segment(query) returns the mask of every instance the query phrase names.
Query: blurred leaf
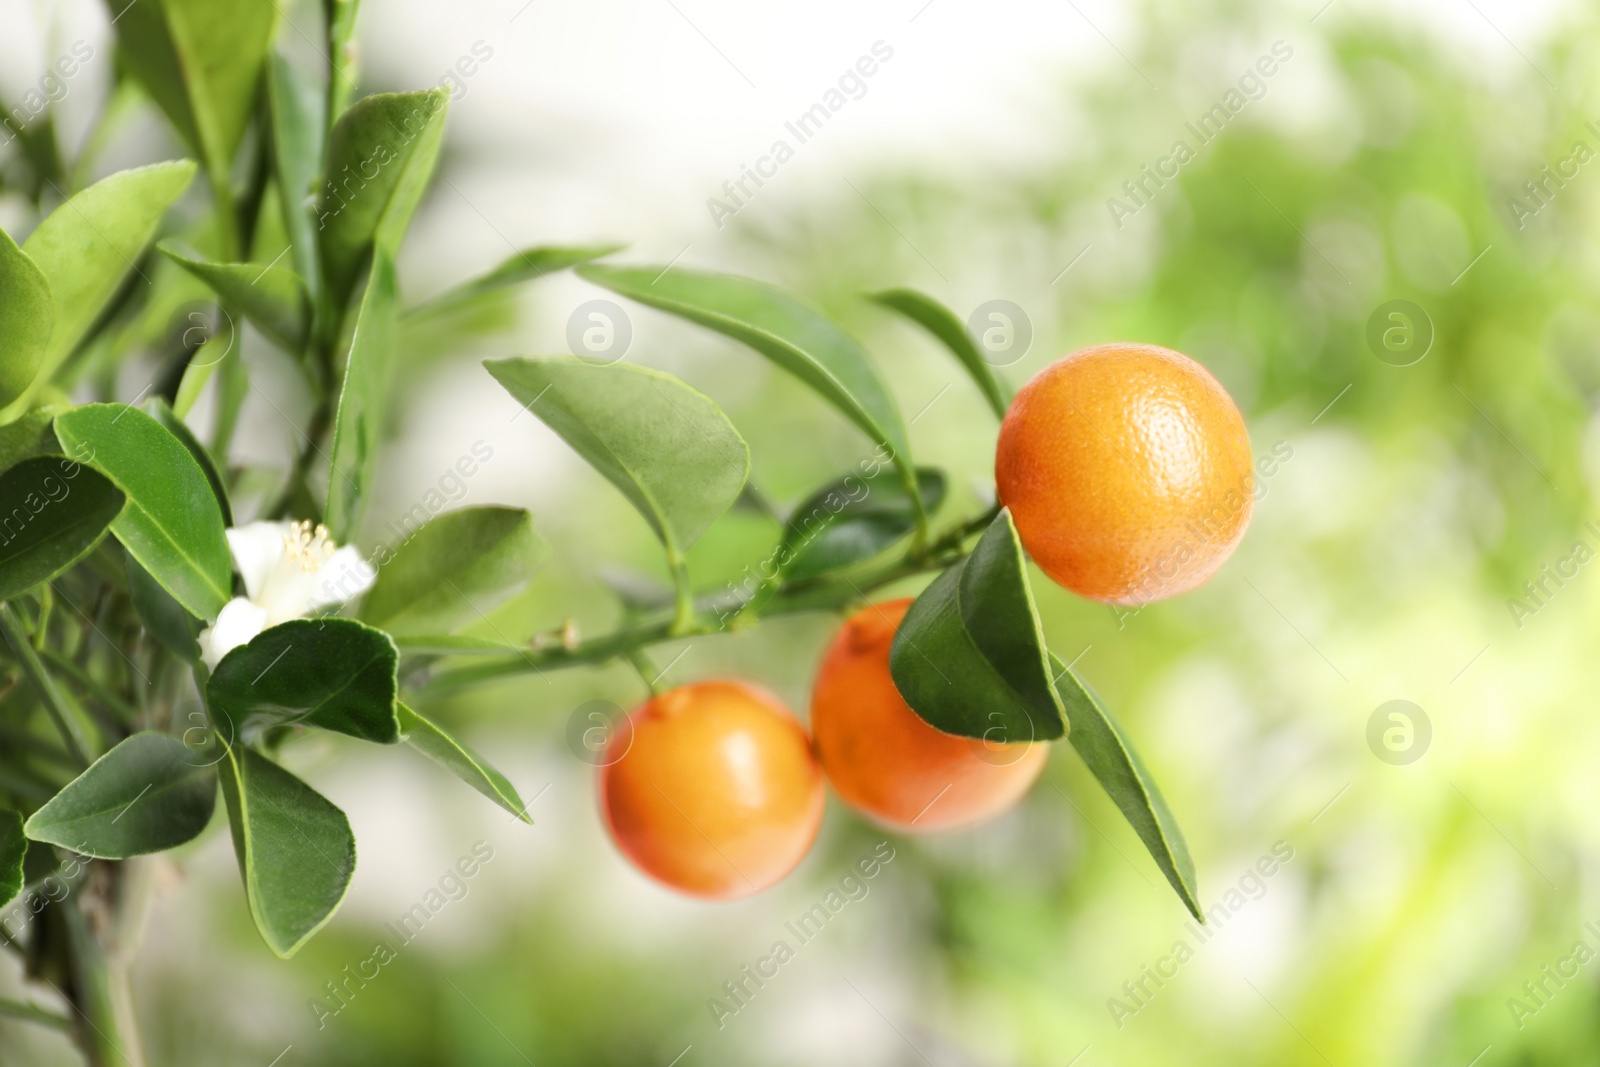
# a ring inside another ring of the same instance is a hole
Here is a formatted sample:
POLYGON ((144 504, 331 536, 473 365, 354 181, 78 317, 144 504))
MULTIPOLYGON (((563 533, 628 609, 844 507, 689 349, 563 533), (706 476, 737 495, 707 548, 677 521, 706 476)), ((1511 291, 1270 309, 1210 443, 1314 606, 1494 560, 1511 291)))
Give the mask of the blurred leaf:
POLYGON ((999 735, 1008 744, 1061 738, 1067 731, 1065 713, 1050 672, 1045 645, 1026 572, 1021 544, 1008 511, 1002 511, 981 537, 972 554, 947 569, 916 599, 901 622, 891 649, 890 665, 894 682, 911 708, 932 726, 947 733, 976 738, 999 735))
POLYGON ((355 841, 344 813, 302 781, 252 749, 236 745, 229 749, 220 774, 237 856, 253 920, 270 949, 281 958, 289 958, 332 917, 345 896, 355 867, 355 841))
POLYGON ((268 727, 290 724, 311 726, 378 743, 395 743, 400 739, 395 710, 398 653, 392 640, 385 633, 348 618, 295 619, 269 628, 224 656, 206 684, 208 704, 227 742, 250 741, 268 727))
POLYGON ((396 280, 392 261, 387 253, 379 249, 373 256, 367 286, 356 314, 335 415, 325 520, 336 541, 348 541, 355 531, 367 502, 367 494, 379 444, 395 344, 397 307, 396 280))
POLYGON ((530 515, 525 510, 500 507, 476 507, 447 512, 429 520, 393 552, 393 558, 378 568, 377 580, 365 598, 359 618, 392 633, 446 633, 478 619, 526 585, 536 572, 542 549, 530 515))
POLYGON ((71 197, 43 220, 21 246, 48 281, 55 303, 56 317, 49 348, 35 384, 48 380, 97 320, 158 229, 164 214, 187 188, 196 170, 191 161, 174 161, 115 173, 71 197))
POLYGON ((392 635, 401 654, 420 655, 512 655, 527 653, 530 648, 526 645, 518 645, 502 640, 455 634, 421 634, 417 635, 392 635))
POLYGON ((208 450, 196 439, 186 423, 173 412, 164 399, 157 397, 149 397, 142 408, 181 442, 200 466, 210 484, 222 513, 225 526, 233 526, 231 507, 225 486, 208 450))
POLYGON ((190 664, 198 661, 200 655, 197 640, 203 624, 168 593, 131 554, 125 555, 125 568, 131 600, 144 627, 157 642, 190 664))
POLYGON ((278 54, 269 57, 268 79, 273 155, 285 222, 297 271, 312 294, 319 292, 316 230, 311 209, 317 194, 315 187, 321 170, 326 110, 323 87, 278 54))
POLYGON ((226 178, 253 111, 263 66, 276 24, 277 6, 274 0, 231 0, 223 5, 211 0, 110 0, 119 45, 118 60, 131 71, 193 149, 198 152, 212 174, 226 178))
POLYGON ((28 459, 0 475, 0 601, 7 600, 62 573, 94 549, 124 506, 124 494, 97 471, 60 457, 43 456, 28 459))
MULTIPOLYGON (((778 556, 781 575, 791 580, 809 579, 865 561, 891 547, 915 529, 915 507, 897 476, 882 472, 868 477, 852 473, 830 483, 795 508, 786 525, 778 556)), ((935 513, 946 493, 946 479, 940 471, 920 468, 917 476, 925 514, 935 513)))
POLYGON ((161 252, 209 286, 223 303, 240 311, 263 332, 291 353, 299 352, 306 336, 309 312, 304 282, 291 270, 284 266, 209 262, 182 253, 170 242, 162 242, 158 247, 161 252))
POLYGON ((186 609, 201 619, 214 619, 232 594, 232 564, 224 533, 222 511, 205 473, 186 446, 149 414, 120 404, 91 404, 59 414, 54 425, 62 444, 91 466, 108 476, 127 497, 127 505, 112 525, 112 531, 129 551, 186 609))
POLYGON ((549 426, 631 501, 671 552, 686 550, 737 499, 749 470, 749 451, 742 437, 712 400, 672 375, 626 363, 598 366, 574 357, 551 356, 487 361, 486 368, 520 403, 549 426))
POLYGON ((338 115, 343 113, 350 97, 357 87, 355 46, 352 41, 360 0, 323 0, 323 9, 330 52, 330 115, 338 115))
POLYGON ((120 859, 166 850, 190 841, 204 830, 214 810, 217 782, 211 766, 198 764, 196 754, 171 735, 146 731, 127 738, 96 761, 28 819, 25 831, 30 838, 61 846, 79 854, 108 859, 120 859))
POLYGON ((1049 661, 1057 679, 1055 684, 1070 722, 1070 742, 1133 828, 1189 911, 1201 922, 1205 922, 1199 902, 1196 872, 1184 838, 1158 787, 1121 726, 1086 685, 1052 653, 1049 661))
POLYGON ((398 709, 402 732, 407 742, 523 822, 532 824, 518 793, 508 780, 473 751, 446 732, 401 702, 398 709))
POLYGON ((872 294, 869 299, 904 316, 920 325, 942 342, 957 358, 977 385, 998 417, 1004 418, 1010 402, 1010 391, 1001 381, 972 341, 959 317, 945 305, 918 291, 901 288, 872 294))
POLYGON ((14 242, 8 234, 0 229, 0 407, 10 404, 22 395, 36 375, 46 356, 55 319, 54 300, 45 274, 14 242))
POLYGON ((622 249, 625 245, 602 245, 582 247, 544 247, 531 249, 514 254, 490 272, 446 291, 405 313, 408 327, 416 320, 456 312, 464 306, 519 283, 540 278, 611 254, 622 249))
POLYGON ((43 454, 62 451, 52 427, 55 417, 71 406, 64 404, 47 404, 25 412, 13 421, 0 426, 0 471, 13 467, 24 459, 43 454))
POLYGON ((14 811, 0 810, 0 907, 7 905, 20 893, 25 882, 24 866, 28 845, 24 835, 22 815, 14 811))
POLYGON ((442 87, 424 92, 371 95, 355 103, 338 121, 330 136, 326 170, 331 182, 318 201, 318 219, 329 313, 339 315, 358 282, 363 262, 374 247, 394 257, 430 179, 437 159, 450 93, 442 87))
POLYGON ((903 419, 864 348, 825 316, 780 289, 747 278, 675 268, 627 268, 592 264, 578 268, 579 276, 629 298, 700 324, 749 345, 806 383, 884 448, 908 487, 916 482, 903 419))

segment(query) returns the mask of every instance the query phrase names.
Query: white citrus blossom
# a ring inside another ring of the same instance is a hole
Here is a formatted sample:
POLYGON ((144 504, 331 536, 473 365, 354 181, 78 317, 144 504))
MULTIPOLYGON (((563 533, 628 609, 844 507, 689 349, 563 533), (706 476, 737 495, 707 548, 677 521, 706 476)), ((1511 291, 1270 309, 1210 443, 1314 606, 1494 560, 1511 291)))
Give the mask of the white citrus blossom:
POLYGON ((225 531, 230 550, 248 595, 233 598, 222 610, 214 624, 199 634, 200 653, 211 670, 234 647, 247 643, 265 629, 293 619, 305 618, 324 608, 340 604, 366 591, 375 581, 376 573, 353 546, 340 547, 330 540, 325 526, 312 527, 310 521, 290 522, 257 521, 225 531))

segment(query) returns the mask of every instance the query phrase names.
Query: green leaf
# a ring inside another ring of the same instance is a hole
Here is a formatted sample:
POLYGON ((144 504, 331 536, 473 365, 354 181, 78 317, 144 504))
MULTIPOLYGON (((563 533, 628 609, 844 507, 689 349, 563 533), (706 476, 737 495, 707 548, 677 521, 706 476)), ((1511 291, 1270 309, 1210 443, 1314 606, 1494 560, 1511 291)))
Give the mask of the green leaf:
POLYGON ((297 619, 269 628, 224 656, 206 684, 208 703, 222 733, 230 743, 240 739, 248 741, 271 726, 303 724, 379 743, 395 743, 400 735, 395 711, 398 653, 392 640, 385 633, 348 618, 297 619))
POLYGON ((390 372, 393 361, 397 313, 396 278, 391 258, 381 249, 374 254, 367 286, 357 311, 335 417, 325 521, 337 542, 351 540, 367 502, 368 490, 381 439, 383 414, 386 410, 390 372))
MULTIPOLYGON (((915 530, 916 511, 909 495, 896 476, 883 471, 870 476, 851 474, 829 483, 795 508, 788 520, 779 552, 780 573, 790 581, 811 578, 852 566, 878 555, 915 530)), ((917 471, 924 512, 933 514, 942 503, 947 486, 943 473, 925 468, 917 471)))
POLYGON ((261 72, 276 23, 277 5, 271 0, 232 0, 224 5, 211 0, 141 0, 137 3, 109 0, 119 44, 118 59, 137 78, 214 175, 227 176, 253 110, 261 72))
POLYGON ((601 245, 582 247, 539 247, 516 253, 488 273, 446 291, 405 313, 405 319, 412 320, 451 313, 488 295, 522 282, 539 278, 615 253, 626 245, 601 245))
POLYGON ((201 444, 186 424, 161 397, 149 397, 143 406, 144 411, 155 419, 185 446, 202 470, 213 491, 222 512, 225 527, 233 525, 231 506, 225 486, 208 449, 201 444))
POLYGON ((450 94, 448 88, 440 87, 425 92, 378 94, 359 99, 339 120, 330 135, 326 170, 331 184, 318 201, 318 222, 330 313, 340 312, 359 281, 362 265, 374 246, 394 257, 431 177, 437 158, 450 94))
POLYGON ((11 902, 21 891, 25 883, 24 864, 28 846, 24 833, 22 816, 15 811, 0 810, 0 908, 11 902))
POLYGON ((149 731, 134 734, 106 753, 28 819, 25 828, 28 837, 97 858, 120 859, 166 850, 190 841, 204 830, 214 810, 217 784, 214 769, 197 761, 196 754, 171 735, 149 731))
POLYGON ((11 468, 25 459, 44 454, 60 452, 61 446, 52 429, 52 423, 57 415, 71 407, 67 404, 46 404, 23 413, 11 422, 0 425, 0 471, 11 468))
POLYGON ((1195 867, 1182 833, 1162 794, 1121 726, 1092 691, 1052 653, 1050 661, 1057 678, 1056 685, 1071 725, 1070 742, 1138 835, 1179 897, 1194 917, 1205 922, 1199 902, 1195 867))
POLYGON ((532 824, 518 793, 508 780, 473 751, 442 729, 401 702, 398 707, 402 731, 407 742, 523 822, 532 824))
POLYGON ((166 211, 188 187, 196 168, 190 161, 174 161, 116 173, 74 195, 44 219, 21 246, 47 279, 57 312, 48 350, 34 385, 47 380, 86 335, 128 274, 137 270, 136 262, 155 235, 166 211))
POLYGON ((917 484, 903 419, 862 345, 817 311, 782 290, 747 278, 676 268, 626 268, 591 263, 578 269, 579 276, 641 303, 672 313, 745 343, 803 381, 844 414, 887 452, 908 488, 917 484))
POLYGON ((536 572, 542 548, 529 513, 517 508, 479 507, 447 512, 428 521, 394 551, 393 558, 379 568, 376 582, 366 597, 358 617, 393 634, 445 633, 478 619, 526 585, 536 572))
POLYGON ((139 563, 190 612, 201 619, 215 619, 232 594, 232 566, 221 508, 203 469, 183 443, 155 419, 137 409, 118 404, 90 404, 61 413, 55 420, 56 433, 65 447, 111 479, 127 497, 127 505, 110 528, 139 563))
POLYGON ((618 488, 643 515, 671 553, 686 550, 738 498, 749 470, 749 449, 726 416, 711 399, 671 375, 630 364, 595 365, 574 357, 553 356, 486 361, 486 369, 518 400, 618 488))
POLYGON ((333 916, 347 892, 356 862, 354 838, 345 814, 301 780, 250 748, 234 745, 222 763, 221 779, 237 856, 253 920, 270 949, 281 958, 289 958, 333 916))
POLYGON ((48 280, 38 266, 17 246, 9 235, 0 229, 0 407, 10 404, 22 395, 35 378, 47 354, 55 319, 55 306, 48 280))
POLYGON ((131 554, 125 554, 125 570, 131 599, 141 622, 156 641, 186 662, 193 663, 200 659, 197 637, 204 625, 168 593, 131 554))
POLYGON ((526 653, 530 650, 528 645, 517 645, 506 641, 459 634, 422 634, 418 635, 393 635, 400 653, 408 655, 487 655, 500 656, 526 653))
POLYGON ((998 736, 1015 743, 1061 738, 1067 732, 1067 719, 1053 679, 1017 533, 1008 511, 1002 511, 981 537, 972 554, 945 570, 914 602, 901 623, 891 649, 890 666, 896 686, 914 711, 931 725, 947 733, 977 738, 998 736))
POLYGON ((309 322, 309 311, 304 283, 292 270, 279 264, 266 265, 210 262, 180 252, 172 242, 162 242, 157 249, 210 287, 223 303, 240 311, 264 333, 290 352, 298 352, 305 340, 309 322))
POLYGON ((94 549, 124 506, 124 493, 93 469, 60 457, 42 456, 28 459, 0 475, 0 600, 9 599, 62 573, 94 549))
POLYGON ((869 299, 902 315, 921 326, 943 343, 956 357, 977 385, 998 417, 1004 418, 1010 402, 1010 392, 984 358, 968 334, 964 324, 954 312, 933 298, 915 290, 900 288, 872 294, 869 299))
POLYGON ((317 255, 317 234, 310 206, 317 194, 316 185, 321 174, 326 108, 323 87, 281 56, 275 54, 269 58, 268 81, 273 157, 282 198, 282 208, 296 270, 312 294, 320 291, 317 255))
POLYGON ((351 95, 357 87, 356 64, 356 48, 352 41, 359 4, 358 0, 325 0, 323 5, 331 54, 330 61, 329 113, 336 116, 344 111, 351 95))

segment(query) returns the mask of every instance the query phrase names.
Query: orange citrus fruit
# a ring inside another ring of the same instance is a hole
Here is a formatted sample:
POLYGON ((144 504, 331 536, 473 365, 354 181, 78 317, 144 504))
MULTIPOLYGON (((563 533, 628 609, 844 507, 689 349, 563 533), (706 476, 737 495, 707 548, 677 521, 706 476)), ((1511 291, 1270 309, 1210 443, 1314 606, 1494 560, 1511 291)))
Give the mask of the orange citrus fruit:
POLYGON ((902 599, 863 608, 848 619, 828 649, 815 680, 811 708, 811 724, 822 767, 843 800, 886 825, 909 830, 947 829, 976 822, 1008 809, 1026 792, 1045 764, 1047 744, 1004 743, 946 734, 926 723, 905 702, 892 680, 888 661, 893 637, 912 600, 902 599))
POLYGON ((1024 547, 1048 577, 1081 596, 1120 605, 1142 604, 1190 590, 1214 573, 1240 543, 1251 514, 1255 485, 1250 444, 1244 420, 1227 392, 1203 366, 1180 353, 1152 345, 1114 343, 1082 349, 1047 366, 1019 391, 1002 422, 994 466, 999 499, 1011 512, 1024 547))
POLYGON ((824 810, 824 779, 803 726, 776 697, 755 687, 730 681, 709 681, 679 687, 650 700, 630 714, 628 726, 612 737, 600 778, 601 805, 612 836, 624 854, 643 872, 672 888, 703 898, 731 899, 751 894, 777 883, 799 863, 815 840, 824 810))

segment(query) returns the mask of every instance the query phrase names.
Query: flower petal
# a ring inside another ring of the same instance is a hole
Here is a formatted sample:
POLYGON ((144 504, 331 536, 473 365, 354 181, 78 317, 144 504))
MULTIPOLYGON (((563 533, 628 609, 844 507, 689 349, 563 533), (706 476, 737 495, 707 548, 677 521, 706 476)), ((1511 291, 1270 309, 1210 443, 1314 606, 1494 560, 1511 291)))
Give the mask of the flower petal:
POLYGON ((236 597, 223 607, 214 625, 202 631, 198 637, 202 658, 210 670, 214 670, 222 658, 234 648, 249 642, 267 626, 268 613, 247 599, 236 597))
POLYGON ((344 603, 366 592, 376 581, 376 572, 355 547, 346 545, 337 549, 322 566, 317 574, 317 588, 307 613, 332 605, 344 603))
POLYGON ((291 532, 292 524, 288 522, 256 521, 240 527, 229 528, 226 533, 230 551, 244 582, 250 600, 258 600, 268 580, 284 556, 284 538, 291 532))

